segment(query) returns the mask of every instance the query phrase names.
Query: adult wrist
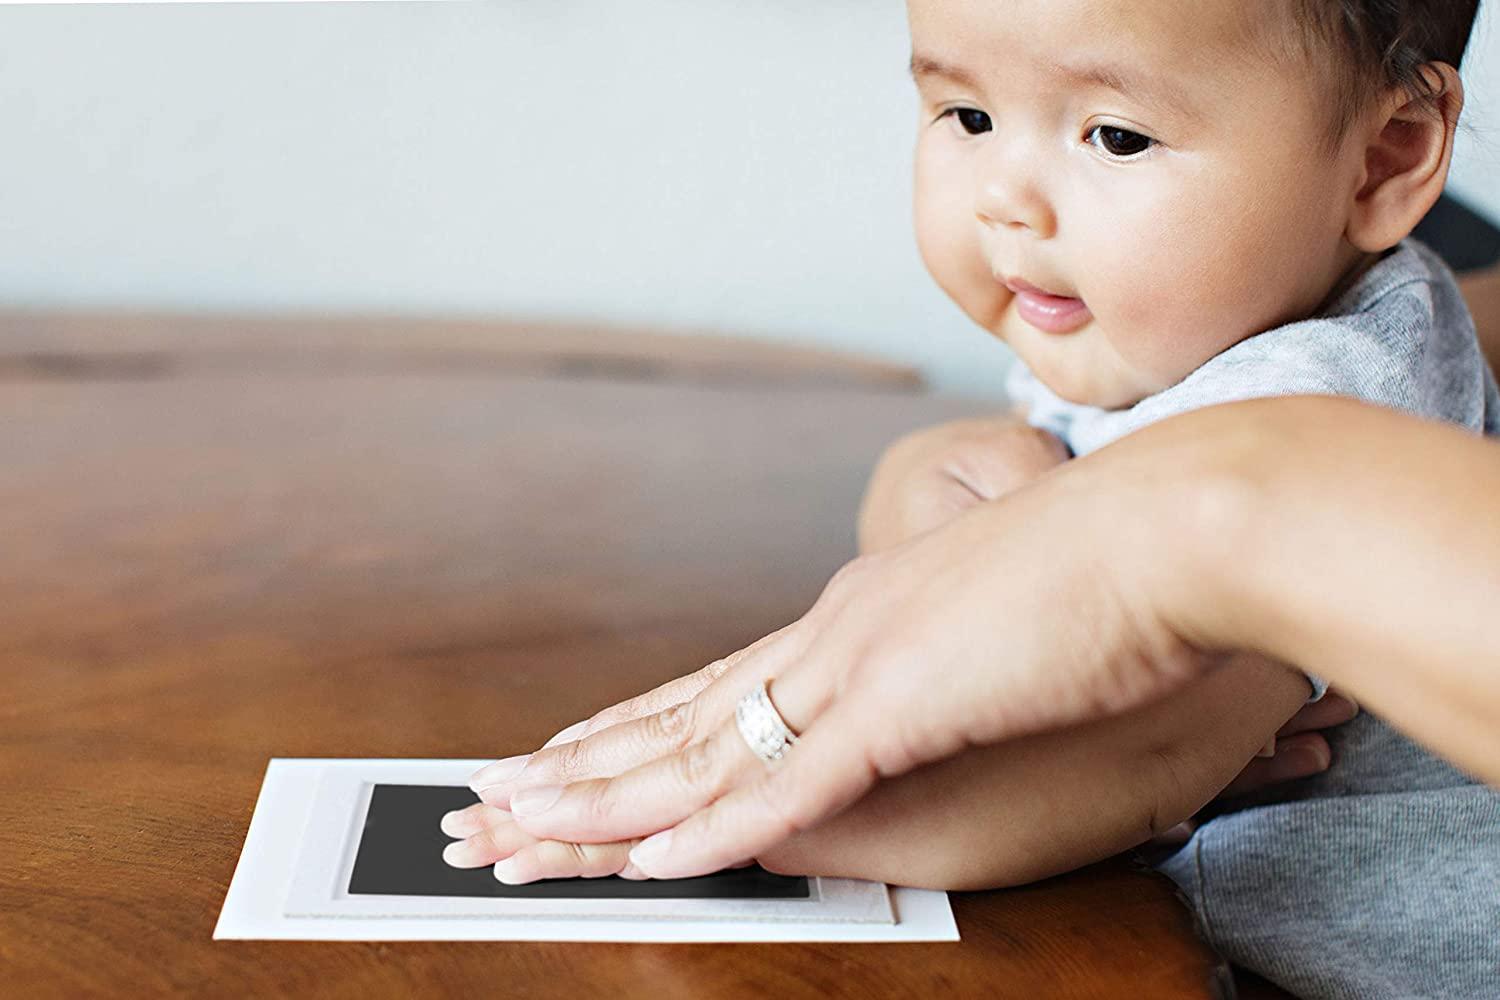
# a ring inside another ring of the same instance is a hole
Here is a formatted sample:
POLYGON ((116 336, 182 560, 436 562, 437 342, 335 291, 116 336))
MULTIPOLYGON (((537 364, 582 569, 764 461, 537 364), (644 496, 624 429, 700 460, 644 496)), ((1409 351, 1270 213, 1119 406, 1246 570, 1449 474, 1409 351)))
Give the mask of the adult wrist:
POLYGON ((1222 413, 1215 407, 1148 427, 1079 462, 1098 460, 1096 489, 1114 511, 1108 538, 1099 538, 1121 589, 1137 601, 1136 614, 1201 652, 1253 649, 1275 656, 1265 647, 1264 598, 1259 583, 1266 575, 1260 563, 1265 549, 1254 540, 1263 533, 1271 501, 1268 474, 1285 448, 1282 420, 1246 420, 1236 412, 1222 413))

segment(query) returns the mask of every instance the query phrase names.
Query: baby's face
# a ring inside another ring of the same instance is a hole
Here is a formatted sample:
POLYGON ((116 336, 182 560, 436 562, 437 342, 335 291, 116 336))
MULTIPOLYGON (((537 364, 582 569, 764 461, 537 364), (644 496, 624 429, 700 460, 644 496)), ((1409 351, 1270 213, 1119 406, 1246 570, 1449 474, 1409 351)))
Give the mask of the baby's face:
POLYGON ((1283 5, 1277 0, 908 0, 920 110, 915 176, 915 222, 922 257, 939 284, 976 322, 1008 343, 1046 385, 1069 401, 1113 408, 1129 405, 1180 380, 1204 362, 1248 336, 1312 313, 1362 256, 1344 237, 1347 212, 1362 175, 1362 147, 1353 143, 1331 156, 1321 142, 1327 113, 1319 84, 1288 55, 1282 67, 1264 53, 1283 5), (1029 285, 1060 299, 1013 291, 1029 285))

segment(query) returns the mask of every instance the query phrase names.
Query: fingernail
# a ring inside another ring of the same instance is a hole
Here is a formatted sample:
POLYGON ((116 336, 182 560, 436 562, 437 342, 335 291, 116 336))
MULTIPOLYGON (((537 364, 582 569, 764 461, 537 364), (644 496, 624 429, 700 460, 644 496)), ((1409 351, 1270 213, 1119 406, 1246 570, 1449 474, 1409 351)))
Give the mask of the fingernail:
POLYGON ((665 857, 670 849, 673 831, 667 830, 651 836, 639 843, 629 853, 629 861, 643 872, 648 871, 651 866, 665 857))
POLYGON ((457 837, 462 835, 457 832, 458 828, 457 824, 461 821, 461 814, 462 810, 456 810, 447 813, 443 816, 440 822, 440 828, 443 833, 452 837, 457 837))
POLYGON ((1301 774, 1320 773, 1327 770, 1331 762, 1331 758, 1326 750, 1318 747, 1300 746, 1295 746, 1285 752, 1289 769, 1294 773, 1301 774))
POLYGON ((583 734, 587 727, 587 719, 567 727, 556 734, 543 745, 543 749, 549 748, 559 744, 575 741, 583 734))
POLYGON ((460 868, 471 868, 483 863, 479 859, 477 848, 466 840, 460 840, 449 844, 443 851, 443 860, 450 866, 460 868))
POLYGON ((544 812, 557 802, 563 791, 563 785, 543 785, 520 789, 511 796, 511 811, 513 815, 523 817, 532 817, 544 812))
POLYGON ((482 768, 474 773, 469 780, 469 787, 477 793, 483 789, 512 779, 519 775, 529 760, 530 754, 510 757, 497 761, 482 768))
POLYGON ((1271 758, 1276 756, 1277 748, 1277 739, 1273 737, 1257 751, 1256 758, 1271 758))
POLYGON ((515 869, 513 856, 500 861, 495 864, 493 870, 495 878, 500 882, 510 885, 523 884, 524 880, 515 869))

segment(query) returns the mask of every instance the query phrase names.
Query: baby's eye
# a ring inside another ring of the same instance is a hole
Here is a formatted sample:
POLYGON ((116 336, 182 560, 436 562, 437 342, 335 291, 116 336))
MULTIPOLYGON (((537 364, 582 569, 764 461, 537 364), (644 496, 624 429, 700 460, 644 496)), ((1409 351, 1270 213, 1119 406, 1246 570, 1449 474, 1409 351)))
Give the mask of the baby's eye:
POLYGON ((970 135, 976 135, 992 131, 993 126, 990 118, 987 113, 970 108, 953 108, 944 112, 943 117, 954 117, 966 133, 970 135))
POLYGON ((1155 145, 1156 141, 1146 136, 1120 127, 1108 125, 1099 125, 1090 131, 1085 140, 1115 158, 1130 158, 1145 152, 1155 145), (1096 135, 1098 140, 1093 140, 1096 135))

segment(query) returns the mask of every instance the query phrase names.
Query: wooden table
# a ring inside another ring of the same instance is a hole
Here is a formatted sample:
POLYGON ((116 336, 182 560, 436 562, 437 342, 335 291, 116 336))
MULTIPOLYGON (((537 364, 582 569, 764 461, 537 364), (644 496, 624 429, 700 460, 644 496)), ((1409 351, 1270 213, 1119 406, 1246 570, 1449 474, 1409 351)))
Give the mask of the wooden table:
POLYGON ((853 549, 852 515, 873 458, 901 431, 977 409, 916 393, 909 372, 750 345, 571 335, 548 356, 545 331, 474 324, 389 324, 364 343, 358 322, 47 316, 0 313, 0 546, 0 991, 12 996, 470 993, 513 997, 902 996, 1206 997, 1225 994, 1221 963, 1195 939, 1188 915, 1165 880, 1121 860, 1021 890, 955 896, 961 945, 678 945, 214 942, 209 938, 238 856, 267 759, 274 756, 485 757, 521 752, 595 708, 704 663, 798 616, 853 549))

